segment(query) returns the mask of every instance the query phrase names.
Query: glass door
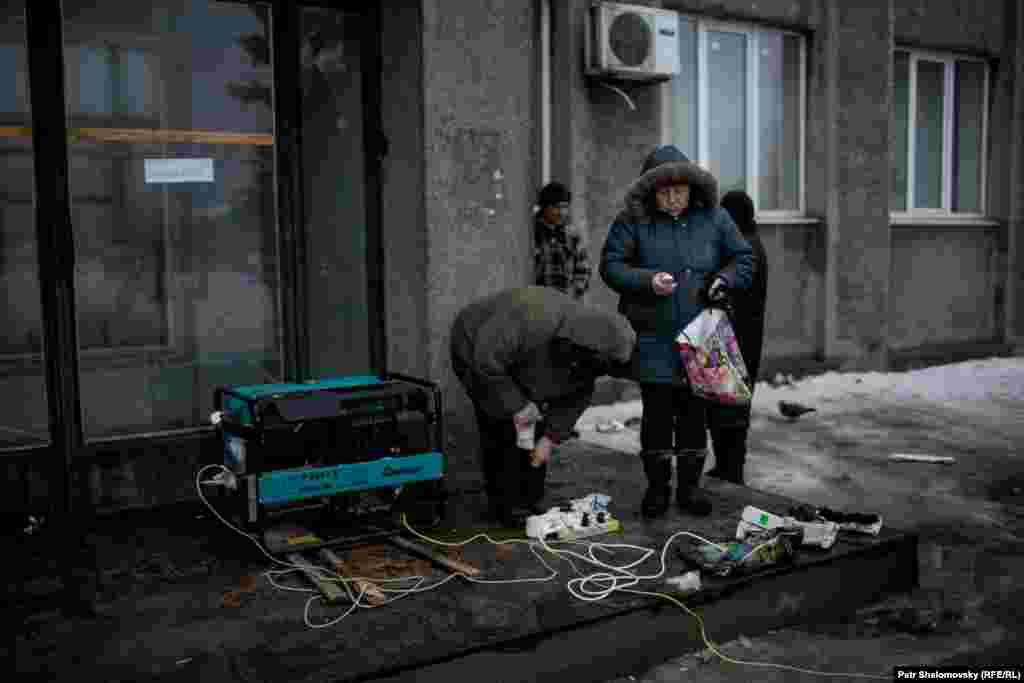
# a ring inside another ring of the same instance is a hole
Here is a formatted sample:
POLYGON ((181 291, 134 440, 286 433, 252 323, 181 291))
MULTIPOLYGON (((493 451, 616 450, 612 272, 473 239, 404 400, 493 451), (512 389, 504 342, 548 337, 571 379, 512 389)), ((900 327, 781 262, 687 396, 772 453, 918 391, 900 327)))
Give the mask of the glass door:
POLYGON ((196 0, 64 0, 63 7, 71 214, 76 254, 76 297, 82 413, 86 439, 185 429, 207 424, 215 386, 278 381, 282 375, 282 337, 279 314, 273 77, 270 31, 271 13, 268 6, 196 0))
POLYGON ((49 434, 42 323, 42 309, 39 275, 34 193, 34 169, 24 8, 24 2, 17 1, 0 4, 0 175, 0 321, 0 395, 6 397, 0 423, 0 449, 49 443, 49 434))

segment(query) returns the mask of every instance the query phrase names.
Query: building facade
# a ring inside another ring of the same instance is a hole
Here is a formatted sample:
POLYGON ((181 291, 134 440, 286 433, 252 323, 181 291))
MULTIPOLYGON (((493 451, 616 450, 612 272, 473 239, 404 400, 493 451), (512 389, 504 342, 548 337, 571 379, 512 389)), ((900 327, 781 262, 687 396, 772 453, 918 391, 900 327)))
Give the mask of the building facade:
MULTIPOLYGON (((658 83, 611 82, 589 77, 583 64, 590 0, 381 0, 375 2, 220 2, 216 0, 141 0, 129 6, 110 0, 5 1, 0 56, 0 136, 5 184, 0 215, 0 386, 7 397, 0 435, 9 499, 30 507, 58 501, 95 510, 190 500, 196 463, 216 459, 219 447, 208 423, 215 387, 393 370, 441 381, 448 410, 448 472, 456 487, 478 481, 472 411, 448 364, 448 327, 461 306, 483 295, 530 281, 532 205, 539 187, 550 178, 565 182, 576 196, 575 217, 596 256, 629 183, 654 145, 671 142, 717 175, 724 189, 742 188, 753 194, 770 263, 766 366, 813 360, 857 369, 885 369, 895 359, 966 348, 985 353, 1019 346, 1024 331, 1024 264, 1021 259, 1024 142, 1024 13, 1016 0, 871 0, 671 0, 633 3, 677 11, 681 73, 658 83)), ((586 297, 596 305, 615 307, 614 294, 597 280, 586 297)))

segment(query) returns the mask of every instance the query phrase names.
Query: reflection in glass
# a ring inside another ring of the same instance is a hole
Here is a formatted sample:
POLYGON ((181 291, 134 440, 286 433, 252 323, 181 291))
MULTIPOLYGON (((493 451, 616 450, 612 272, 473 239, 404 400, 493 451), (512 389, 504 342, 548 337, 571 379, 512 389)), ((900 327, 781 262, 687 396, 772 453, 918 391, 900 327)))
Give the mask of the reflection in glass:
POLYGON ((34 198, 34 164, 30 125, 31 121, 24 9, 22 1, 0 4, 0 148, 2 181, 0 185, 0 321, 0 395, 6 397, 0 415, 0 448, 43 443, 49 440, 48 414, 43 357, 43 337, 34 198))
POLYGON ((798 36, 779 33, 762 32, 757 34, 758 64, 758 139, 759 147, 758 170, 758 210, 799 210, 800 162, 800 128, 802 117, 800 110, 801 89, 800 78, 801 43, 798 36))
POLYGON ((679 21, 680 47, 680 74, 671 80, 671 136, 670 143, 675 145, 691 160, 699 159, 698 130, 698 45, 696 23, 685 17, 681 17, 679 21))
POLYGON ((371 371, 370 332, 373 317, 368 290, 368 269, 365 154, 364 149, 361 33, 366 30, 358 14, 317 8, 301 9, 303 139, 316 142, 303 147, 303 177, 306 223, 309 327, 308 331, 311 372, 318 377, 349 374, 365 374, 371 371))
POLYGON ((955 126, 955 150, 953 174, 954 190, 954 211, 982 213, 982 179, 983 139, 982 135, 985 103, 985 84, 986 66, 983 62, 967 61, 957 61, 956 65, 955 126))
POLYGON ((86 435, 91 438, 198 426, 207 422, 215 386, 266 382, 281 378, 277 299, 276 213, 274 200, 272 78, 268 35, 269 11, 266 7, 200 0, 143 0, 132 4, 108 0, 64 0, 68 126, 71 130, 69 177, 76 251, 81 387, 86 435))
POLYGON ((746 35, 735 33, 708 31, 707 35, 708 95, 708 164, 713 174, 718 178, 722 195, 731 190, 746 190, 747 127, 746 74, 746 35))
POLYGON ((917 64, 917 80, 915 133, 914 200, 915 208, 942 209, 943 152, 944 146, 943 126, 944 120, 944 79, 945 67, 943 63, 919 60, 917 64))
POLYGON ((910 57, 908 52, 899 51, 894 54, 894 78, 893 117, 895 132, 895 148, 892 163, 892 180, 890 204, 890 211, 903 211, 907 210, 909 129, 910 57))

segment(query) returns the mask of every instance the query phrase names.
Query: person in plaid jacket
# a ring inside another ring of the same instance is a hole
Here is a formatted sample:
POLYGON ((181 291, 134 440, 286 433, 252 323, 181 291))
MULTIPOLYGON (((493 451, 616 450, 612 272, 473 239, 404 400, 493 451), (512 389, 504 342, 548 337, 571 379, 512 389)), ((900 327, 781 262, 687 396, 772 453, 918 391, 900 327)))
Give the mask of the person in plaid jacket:
POLYGON ((557 289, 580 301, 589 287, 592 268, 587 250, 580 234, 569 226, 571 202, 571 194, 563 184, 552 181, 540 191, 534 227, 534 249, 535 273, 534 284, 557 289))

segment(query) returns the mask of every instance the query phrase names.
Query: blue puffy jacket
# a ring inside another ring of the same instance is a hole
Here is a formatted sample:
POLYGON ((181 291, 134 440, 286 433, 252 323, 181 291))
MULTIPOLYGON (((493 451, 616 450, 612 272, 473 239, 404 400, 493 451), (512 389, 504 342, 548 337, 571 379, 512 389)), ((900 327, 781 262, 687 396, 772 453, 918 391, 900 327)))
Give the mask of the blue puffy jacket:
POLYGON ((646 160, 641 174, 626 193, 625 208, 611 225, 601 255, 600 274, 606 284, 621 295, 618 310, 629 320, 637 334, 637 344, 630 367, 630 376, 640 382, 680 384, 685 381, 675 343, 676 336, 703 308, 701 294, 710 276, 717 273, 726 279, 730 288, 747 289, 752 282, 752 249, 726 211, 718 206, 718 187, 713 175, 688 160, 675 146, 667 145, 656 149, 646 160), (655 208, 654 197, 655 189, 667 183, 687 183, 690 187, 690 206, 676 218, 655 208), (678 286, 671 296, 659 296, 654 293, 652 279, 657 272, 667 272, 674 276, 678 286))

